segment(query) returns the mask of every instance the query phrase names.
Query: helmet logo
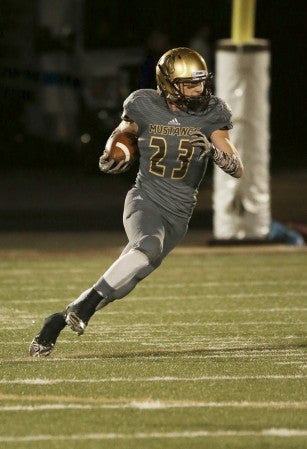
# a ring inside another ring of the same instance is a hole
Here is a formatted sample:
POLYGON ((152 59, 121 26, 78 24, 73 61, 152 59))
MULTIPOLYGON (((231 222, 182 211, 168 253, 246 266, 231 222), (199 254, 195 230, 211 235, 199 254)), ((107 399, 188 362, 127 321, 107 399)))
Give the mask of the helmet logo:
POLYGON ((174 73, 175 71, 175 64, 174 66, 175 61, 173 56, 172 55, 168 55, 170 56, 166 59, 165 60, 165 66, 168 67, 168 74, 170 75, 174 73))

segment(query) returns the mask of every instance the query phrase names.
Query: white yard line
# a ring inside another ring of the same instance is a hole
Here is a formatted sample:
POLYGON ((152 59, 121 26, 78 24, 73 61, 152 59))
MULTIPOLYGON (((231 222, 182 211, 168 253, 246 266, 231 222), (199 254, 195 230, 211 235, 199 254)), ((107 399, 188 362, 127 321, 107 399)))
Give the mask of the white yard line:
MULTIPOLYGON (((230 281, 220 282, 212 281, 202 282, 200 281, 196 283, 198 287, 214 288, 237 287, 241 288, 246 287, 251 288, 256 286, 261 287, 265 286, 292 287, 298 288, 300 286, 304 286, 307 284, 307 280, 301 279, 297 279, 295 280, 287 280, 271 281, 267 280, 259 281, 230 281)), ((162 291, 176 288, 180 289, 184 288, 187 289, 191 288, 195 288, 195 283, 190 282, 178 283, 164 283, 162 280, 159 285, 153 284, 151 286, 151 282, 152 281, 148 280, 146 286, 141 284, 137 288, 142 289, 155 288, 157 291, 162 290, 162 291)))
POLYGON ((0 442, 25 442, 48 441, 60 441, 113 440, 132 440, 155 439, 189 438, 218 437, 248 437, 252 436, 257 437, 305 437, 307 434, 307 430, 292 429, 284 428, 270 428, 256 431, 254 430, 248 430, 238 431, 222 429, 216 431, 202 430, 197 431, 165 432, 154 432, 122 433, 97 433, 66 435, 54 435, 48 434, 17 436, 0 436, 0 442))
MULTIPOLYGON (((237 286, 241 288, 245 286, 251 287, 256 286, 263 286, 267 285, 276 286, 287 286, 291 285, 296 287, 307 284, 307 279, 286 280, 280 279, 278 281, 270 280, 265 280, 237 281, 227 281, 223 282, 211 281, 197 282, 197 285, 201 287, 214 287, 237 286)), ((162 279, 159 285, 157 285, 150 280, 145 281, 147 286, 140 284, 137 289, 148 289, 148 287, 153 287, 158 290, 161 290, 177 288, 190 288, 195 287, 195 283, 191 282, 177 283, 173 283, 165 282, 165 284, 162 279)), ((37 271, 37 266, 34 270, 28 270, 22 273, 17 270, 12 270, 11 267, 8 271, 9 274, 19 276, 23 274, 27 275, 32 274, 37 271)), ((48 290, 50 286, 56 287, 56 283, 52 280, 52 281, 45 280, 44 286, 40 286, 40 289, 48 290)), ((6 274, 1 282, 1 285, 8 284, 16 285, 16 280, 7 278, 6 274)), ((53 270, 52 273, 57 273, 57 270, 53 270)), ((49 267, 46 267, 46 271, 49 271, 49 267)), ((60 275, 64 273, 59 270, 60 275)), ((67 285, 66 289, 70 287, 67 285)), ((31 287, 30 285, 25 287, 31 287)))
MULTIPOLYGON (((307 312, 307 307, 286 307, 264 308, 257 308, 257 312, 269 313, 284 312, 307 312)), ((232 306, 231 310, 229 309, 206 308, 206 311, 210 313, 233 313, 237 312, 242 313, 254 313, 255 309, 251 307, 249 308, 233 308, 232 306)), ((134 315, 132 316, 141 315, 160 315, 161 311, 154 311, 136 310, 134 311, 125 311, 125 315, 134 315)), ((170 309, 163 309, 163 315, 169 314, 173 316, 177 315, 182 316, 183 312, 181 311, 170 309)), ((114 311, 110 309, 103 311, 104 314, 111 315, 120 315, 122 312, 118 310, 114 311)), ((190 313, 196 314, 194 313, 191 307, 190 313)), ((188 313, 189 311, 185 312, 188 313)))
MULTIPOLYGON (((285 357, 288 361, 290 356, 292 358, 300 357, 299 361, 292 363, 305 363, 301 358, 305 355, 305 351, 289 350, 285 350, 275 351, 271 349, 263 349, 263 348, 251 350, 247 347, 246 351, 244 354, 241 347, 231 348, 231 353, 223 351, 224 346, 211 346, 209 345, 204 348, 195 348, 194 342, 190 348, 178 348, 178 344, 167 344, 167 347, 172 349, 165 349, 165 345, 161 345, 162 349, 157 349, 157 345, 153 343, 151 351, 148 344, 147 348, 148 354, 144 354, 140 351, 129 353, 123 356, 120 352, 119 358, 123 357, 126 361, 138 359, 139 360, 168 360, 174 357, 174 352, 177 352, 178 357, 181 355, 186 360, 205 360, 227 358, 228 360, 237 359, 242 359, 255 360, 267 358, 278 358, 285 357), (204 354, 189 354, 187 353, 195 351, 203 351, 204 354), (155 354, 151 353, 154 351, 162 351, 155 354), (217 354, 211 354, 214 350, 217 354)), ((71 362, 76 363, 76 357, 57 357, 53 354, 51 357, 43 359, 36 359, 30 360, 31 363, 40 362, 48 363, 71 362)), ((5 365, 9 362, 14 361, 20 361, 22 362, 29 361, 29 357, 17 357, 15 358, 8 358, 0 360, 0 365, 5 365)), ((78 357, 77 360, 82 361, 91 362, 96 360, 101 361, 101 356, 97 355, 89 357, 78 357)), ((114 355, 107 355, 105 360, 110 361, 118 360, 118 356, 114 355)), ((70 341, 62 340, 62 343, 73 343, 70 341)), ((110 343, 114 343, 114 340, 110 340, 110 343)), ((93 343, 87 340, 87 343, 93 343)), ((22 345, 24 342, 20 342, 22 345)))
MULTIPOLYGON (((147 401, 137 401, 135 400, 118 403, 93 403, 89 401, 89 403, 55 403, 31 405, 6 405, 0 406, 0 411, 4 411, 6 412, 13 411, 28 412, 46 410, 52 411, 63 410, 86 410, 109 409, 120 410, 125 409, 148 410, 162 410, 184 408, 222 408, 255 409, 303 409, 307 409, 307 402, 291 401, 272 401, 254 402, 244 401, 240 402, 236 401, 222 402, 216 402, 212 401, 208 402, 200 401, 161 401, 157 400, 147 401)), ((37 397, 37 400, 42 400, 42 398, 37 397)))
POLYGON ((129 382, 133 383, 146 382, 195 382, 212 380, 219 381, 231 381, 254 380, 289 380, 306 379, 307 375, 300 374, 298 375, 272 375, 240 376, 227 376, 223 375, 190 377, 168 376, 144 377, 114 377, 94 379, 90 378, 80 379, 69 379, 63 378, 49 379, 45 378, 23 379, 16 379, 12 380, 4 379, 0 380, 0 384, 15 384, 38 385, 49 385, 67 383, 85 383, 89 384, 96 383, 106 383, 129 382))
MULTIPOLYGON (((276 298, 299 297, 303 297, 307 296, 307 292, 304 290, 300 291, 296 290, 295 291, 271 292, 249 293, 241 293, 229 294, 225 293, 221 294, 215 294, 202 291, 196 295, 188 295, 189 299, 197 299, 201 298, 210 299, 237 299, 245 298, 243 299, 264 298, 276 298)), ((153 296, 146 296, 142 297, 136 296, 131 296, 128 301, 146 301, 169 300, 186 301, 186 297, 175 295, 157 295, 153 296)), ((31 299, 29 300, 17 299, 10 300, 10 304, 28 304, 41 303, 41 299, 31 299)), ((47 299, 44 299, 44 303, 53 303, 63 301, 59 298, 51 298, 47 299)), ((36 287, 18 287, 18 291, 35 291, 36 287)), ((181 288, 180 285, 176 285, 172 284, 172 290, 175 288, 181 288)), ((182 287, 187 291, 188 286, 182 283, 182 287)), ((163 289, 168 287, 163 285, 163 289)))
MULTIPOLYGON (((246 293, 239 293, 229 294, 225 293, 219 294, 214 294, 201 291, 196 295, 188 295, 189 300, 197 299, 201 298, 206 299, 249 299, 259 298, 263 299, 272 298, 279 298, 277 299, 292 297, 303 297, 307 296, 307 291, 298 291, 297 290, 293 291, 274 292, 246 293)), ((137 297, 133 297, 129 298, 129 301, 151 301, 164 300, 180 301, 185 302, 187 298, 182 296, 176 295, 163 295, 159 296, 158 294, 154 296, 137 297)), ((188 288, 182 287, 186 290, 188 288)))
MULTIPOLYGON (((170 328, 174 328, 183 327, 187 328, 204 327, 214 327, 233 326, 237 328, 237 326, 293 326, 293 324, 286 321, 223 321, 219 322, 213 321, 203 321, 200 319, 195 322, 175 322, 164 324, 166 323, 158 324, 149 323, 139 324, 131 324, 127 332, 127 336, 135 335, 139 335, 139 332, 146 331, 146 335, 148 335, 148 329, 157 329, 160 334, 168 334, 170 328)), ((117 329, 127 329, 127 324, 115 324, 110 327, 103 324, 103 330, 104 334, 110 331, 114 332, 117 329)), ((23 325, 15 326, 1 326, 1 330, 21 330, 29 327, 25 324, 23 325)), ((301 336, 293 336, 276 337, 272 336, 271 339, 279 339, 277 340, 292 338, 304 338, 301 336)), ((296 321, 295 326, 306 326, 306 321, 299 320, 301 321, 296 321)), ((126 339, 120 340, 116 338, 117 342, 123 341, 126 342, 130 340, 126 339)), ((107 342, 109 339, 105 339, 100 342, 107 342)), ((86 343, 86 339, 82 339, 82 343, 86 343)), ((10 344, 16 344, 16 342, 6 342, 10 344)), ((99 329, 100 325, 96 325, 96 329, 99 329)), ((95 339, 95 343, 99 343, 99 340, 95 339)), ((6 321, 0 319, 0 323, 6 321)), ((1 344, 5 344, 5 342, 1 342, 1 344)), ((94 331, 89 331, 88 333, 94 331)), ((245 342, 246 338, 244 338, 245 342)), ((224 339, 225 343, 226 339, 224 339)))

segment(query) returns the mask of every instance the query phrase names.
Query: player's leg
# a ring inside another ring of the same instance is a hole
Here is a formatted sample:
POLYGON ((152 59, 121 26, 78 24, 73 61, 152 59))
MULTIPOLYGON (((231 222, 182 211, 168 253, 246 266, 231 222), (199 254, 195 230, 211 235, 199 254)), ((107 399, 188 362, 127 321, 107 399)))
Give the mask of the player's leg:
MULTIPOLYGON (((94 286, 109 302, 122 298, 132 291, 139 282, 146 277, 160 265, 169 252, 177 246, 186 234, 188 223, 188 219, 180 219, 177 217, 168 217, 166 212, 162 215, 160 210, 149 201, 144 200, 141 204, 134 204, 134 198, 140 196, 133 193, 132 200, 127 196, 124 218, 124 224, 126 233, 129 239, 129 243, 124 250, 120 257, 98 281, 94 286)), ((97 306, 96 310, 105 304, 105 300, 97 306)))
MULTIPOLYGON (((65 311, 52 314, 46 318, 43 326, 39 333, 35 337, 30 344, 29 351, 30 355, 35 357, 44 356, 48 356, 51 352, 61 331, 67 326, 67 308, 65 311)), ((83 303, 84 314, 91 316, 94 312, 97 305, 103 299, 99 293, 92 288, 83 291, 75 303, 83 303)), ((77 319, 75 326, 79 326, 76 332, 80 335, 83 333, 87 323, 80 322, 77 319)), ((73 322, 74 319, 73 314, 70 318, 73 322)), ((76 304, 76 310, 78 308, 76 304)))
POLYGON ((42 329, 32 342, 30 346, 30 355, 37 356, 49 355, 61 330, 68 324, 72 329, 81 336, 89 320, 95 311, 105 306, 116 299, 122 298, 132 291, 138 283, 158 267, 164 258, 181 240, 185 234, 187 227, 187 221, 177 219, 173 222, 162 215, 157 208, 145 199, 141 204, 137 204, 134 198, 139 196, 128 194, 124 212, 124 223, 129 242, 121 255, 92 288, 85 291, 72 303, 68 306, 66 312, 54 314, 47 318, 42 329))
POLYGON ((82 334, 89 320, 96 310, 100 309, 116 299, 122 298, 132 291, 140 280, 146 278, 161 262, 161 255, 163 250, 164 230, 163 220, 158 209, 152 203, 144 200, 138 205, 128 193, 125 204, 124 215, 124 225, 129 242, 120 256, 94 285, 92 289, 86 292, 68 306, 66 321, 73 331, 82 334))
MULTIPOLYGON (((65 311, 52 314, 45 319, 43 326, 39 332, 34 338, 30 344, 29 349, 29 354, 34 357, 47 356, 51 353, 58 337, 67 324, 76 332, 80 335, 83 333, 88 321, 95 311, 98 305, 101 308, 110 302, 108 298, 104 296, 94 288, 90 288, 81 293, 81 295, 69 305, 65 311)), ((129 242, 120 257, 123 256, 131 250, 129 242)))
POLYGON ((33 357, 48 356, 51 352, 60 333, 66 325, 65 316, 66 318, 66 312, 59 312, 51 315, 46 318, 43 326, 39 333, 35 337, 30 344, 29 349, 29 354, 33 357))

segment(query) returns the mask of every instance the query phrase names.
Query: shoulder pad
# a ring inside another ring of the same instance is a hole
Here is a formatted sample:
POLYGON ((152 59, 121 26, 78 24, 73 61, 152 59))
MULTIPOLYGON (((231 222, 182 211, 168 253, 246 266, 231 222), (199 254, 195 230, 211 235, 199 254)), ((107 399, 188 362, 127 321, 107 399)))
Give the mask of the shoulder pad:
POLYGON ((218 97, 214 96, 212 96, 210 100, 210 102, 207 111, 208 116, 207 117, 210 122, 230 122, 232 117, 232 112, 230 106, 224 101, 218 97))
POLYGON ((133 92, 128 96, 124 102, 123 107, 123 112, 122 116, 126 120, 130 121, 134 121, 138 123, 142 116, 144 111, 148 106, 148 102, 153 100, 157 98, 158 94, 155 90, 151 89, 140 89, 133 92))

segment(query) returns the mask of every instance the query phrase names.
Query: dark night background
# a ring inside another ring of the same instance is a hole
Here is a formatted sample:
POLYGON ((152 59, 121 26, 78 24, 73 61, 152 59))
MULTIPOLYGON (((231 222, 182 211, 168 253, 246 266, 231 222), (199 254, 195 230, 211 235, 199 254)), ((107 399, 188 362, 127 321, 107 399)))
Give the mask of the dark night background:
MULTIPOLYGON (((120 216, 122 193, 131 184, 133 172, 114 182, 98 173, 97 160, 106 138, 119 120, 122 101, 129 92, 139 87, 142 58, 145 54, 147 38, 153 30, 158 30, 168 35, 170 47, 187 46, 195 32, 205 22, 210 26, 212 49, 219 39, 230 38, 231 28, 231 0, 183 1, 172 2, 162 1, 147 2, 135 0, 123 1, 76 0, 69 3, 75 7, 73 21, 67 13, 68 26, 60 30, 43 26, 39 13, 42 1, 37 0, 0 0, 0 52, 1 56, 0 77, 1 107, 0 188, 0 229, 31 228, 56 225, 63 228, 82 215, 81 209, 85 207, 89 228, 97 223, 97 206, 102 199, 93 199, 97 191, 110 189, 118 199, 119 211, 114 212, 115 222, 120 216), (46 88, 62 89, 66 97, 65 104, 64 131, 57 113, 57 106, 46 112, 41 107, 46 88), (56 220, 57 194, 63 220, 56 220), (112 54, 118 69, 115 76, 107 70, 113 65, 112 54), (65 209, 65 195, 70 206, 65 209), (123 54, 129 56, 119 64, 123 54), (69 98, 73 99, 74 107, 70 107, 69 98), (59 194, 56 189, 63 185, 59 194)), ((306 25, 305 2, 297 0, 257 0, 255 37, 268 39, 271 49, 271 89, 270 93, 271 169, 272 175, 286 174, 297 183, 306 180, 305 120, 306 82, 305 76, 306 25)), ((113 220, 108 212, 109 218, 101 221, 99 226, 110 227, 113 220)), ((62 3, 56 0, 48 3, 57 8, 62 3)))

